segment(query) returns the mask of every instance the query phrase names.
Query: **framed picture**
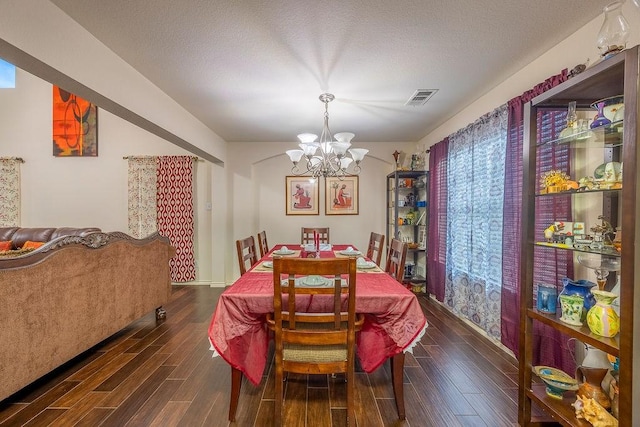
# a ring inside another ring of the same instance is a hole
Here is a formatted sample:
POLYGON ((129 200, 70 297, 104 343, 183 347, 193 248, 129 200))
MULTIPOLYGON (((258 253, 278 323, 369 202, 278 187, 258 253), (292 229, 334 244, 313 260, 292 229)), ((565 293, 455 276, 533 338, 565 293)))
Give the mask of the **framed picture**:
POLYGON ((97 106, 53 84, 53 122, 52 126, 53 146, 53 156, 58 157, 67 157, 71 156, 94 157, 98 155, 97 127, 97 106))
POLYGON ((359 185, 358 176, 347 176, 342 179, 333 177, 325 179, 325 215, 359 215, 359 185))
POLYGON ((309 177, 299 176, 286 176, 286 215, 319 215, 319 191, 318 181, 311 182, 309 177))

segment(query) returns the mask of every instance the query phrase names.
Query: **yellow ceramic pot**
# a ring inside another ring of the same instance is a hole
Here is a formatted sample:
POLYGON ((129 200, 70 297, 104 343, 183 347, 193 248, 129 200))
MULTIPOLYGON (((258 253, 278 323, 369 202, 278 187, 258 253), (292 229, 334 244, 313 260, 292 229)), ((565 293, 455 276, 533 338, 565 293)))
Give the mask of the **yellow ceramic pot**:
POLYGON ((616 294, 607 291, 599 290, 591 290, 596 300, 596 304, 591 308, 587 314, 587 323, 590 329, 594 334, 605 337, 613 337, 620 331, 620 322, 619 317, 615 310, 612 308, 611 303, 617 298, 616 294))

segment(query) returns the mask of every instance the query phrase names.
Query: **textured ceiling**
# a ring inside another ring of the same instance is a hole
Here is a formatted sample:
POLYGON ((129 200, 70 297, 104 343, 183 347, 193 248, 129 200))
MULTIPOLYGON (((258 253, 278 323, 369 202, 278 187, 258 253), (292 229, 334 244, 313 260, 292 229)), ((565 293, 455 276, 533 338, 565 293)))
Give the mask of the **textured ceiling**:
POLYGON ((355 141, 417 141, 482 95, 600 14, 609 0, 453 0, 445 1, 423 0, 289 0, 285 1, 153 0, 50 0, 57 6, 224 139, 230 142, 253 141, 294 141, 297 134, 304 132, 321 133, 323 105, 317 98, 322 92, 332 92, 337 98, 329 105, 330 127, 333 132, 348 131, 356 133, 355 141), (416 89, 439 89, 426 105, 418 107, 404 105, 416 89))

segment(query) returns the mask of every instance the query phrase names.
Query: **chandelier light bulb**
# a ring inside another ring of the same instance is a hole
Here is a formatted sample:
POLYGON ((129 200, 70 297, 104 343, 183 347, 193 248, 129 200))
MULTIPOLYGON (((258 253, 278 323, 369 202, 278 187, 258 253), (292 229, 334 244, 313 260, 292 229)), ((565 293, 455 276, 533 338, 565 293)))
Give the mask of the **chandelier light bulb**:
POLYGON ((313 143, 317 139, 317 135, 310 133, 304 133, 297 135, 297 136, 301 143, 313 143))
POLYGON ((316 151, 317 151, 318 147, 316 144, 312 143, 300 143, 299 145, 301 149, 302 149, 305 156, 310 157, 314 155, 315 155, 316 151))
POLYGON ((287 150, 286 153, 294 164, 297 164, 300 160, 304 154, 304 150, 293 149, 291 150, 287 150))
POLYGON ((354 148, 349 150, 349 152, 356 163, 358 163, 362 161, 369 150, 368 149, 354 148))
POLYGON ((338 142, 342 142, 349 143, 355 137, 355 133, 345 132, 335 133, 334 137, 338 142))

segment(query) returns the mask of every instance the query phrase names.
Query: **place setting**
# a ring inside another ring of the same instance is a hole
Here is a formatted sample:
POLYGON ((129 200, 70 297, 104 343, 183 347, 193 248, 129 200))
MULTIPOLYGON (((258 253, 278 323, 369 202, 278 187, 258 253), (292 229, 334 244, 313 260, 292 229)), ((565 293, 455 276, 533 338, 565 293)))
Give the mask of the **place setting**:
POLYGON ((345 256, 354 256, 361 255, 361 252, 353 247, 349 246, 345 249, 337 251, 336 256, 339 257, 340 255, 345 256))
POLYGON ((259 272, 272 272, 273 270, 273 261, 269 260, 260 263, 255 266, 252 271, 259 272))
POLYGON ((290 256, 299 253, 299 250, 295 250, 291 249, 286 246, 282 246, 282 247, 272 252, 272 255, 286 256, 290 256))
POLYGON ((362 256, 357 258, 356 263, 357 271, 365 273, 380 273, 384 271, 378 267, 378 266, 375 262, 367 260, 362 256))

